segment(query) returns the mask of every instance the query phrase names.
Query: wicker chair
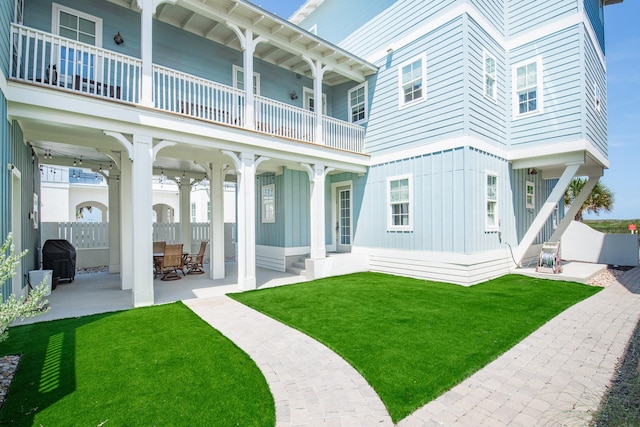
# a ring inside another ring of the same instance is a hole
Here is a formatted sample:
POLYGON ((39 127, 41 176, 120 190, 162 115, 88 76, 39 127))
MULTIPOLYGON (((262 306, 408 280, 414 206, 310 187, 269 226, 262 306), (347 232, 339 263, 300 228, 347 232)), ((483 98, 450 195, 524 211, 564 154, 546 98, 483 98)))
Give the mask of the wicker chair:
POLYGON ((177 244, 175 245, 166 245, 164 249, 164 254, 159 263, 159 271, 163 275, 161 279, 166 281, 171 280, 178 280, 182 278, 177 273, 178 270, 182 270, 184 264, 182 251, 183 245, 181 244, 177 244))
POLYGON ((202 241, 200 247, 198 254, 194 255, 189 255, 185 261, 185 265, 188 271, 187 275, 188 274, 204 274, 203 263, 206 249, 208 242, 206 241, 202 241))

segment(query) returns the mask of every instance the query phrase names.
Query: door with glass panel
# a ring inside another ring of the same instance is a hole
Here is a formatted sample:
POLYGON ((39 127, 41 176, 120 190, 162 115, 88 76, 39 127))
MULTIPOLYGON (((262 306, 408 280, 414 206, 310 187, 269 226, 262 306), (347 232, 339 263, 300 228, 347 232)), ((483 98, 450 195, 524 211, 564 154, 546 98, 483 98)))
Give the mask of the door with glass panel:
POLYGON ((337 252, 349 252, 351 249, 351 237, 352 223, 351 214, 352 210, 351 197, 351 189, 348 185, 344 187, 338 187, 336 190, 336 232, 337 252))

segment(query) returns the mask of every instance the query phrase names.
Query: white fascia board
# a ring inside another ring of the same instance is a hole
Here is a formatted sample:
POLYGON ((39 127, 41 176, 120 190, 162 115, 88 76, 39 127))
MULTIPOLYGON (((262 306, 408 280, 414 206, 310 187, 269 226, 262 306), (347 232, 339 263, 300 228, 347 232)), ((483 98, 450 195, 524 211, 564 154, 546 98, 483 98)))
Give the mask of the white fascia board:
POLYGON ((595 48, 602 66, 606 68, 606 61, 588 17, 585 12, 573 14, 551 22, 539 28, 511 38, 506 38, 480 13, 470 4, 465 2, 457 5, 421 25, 411 32, 398 39, 383 49, 364 59, 375 64, 387 57, 389 49, 396 50, 407 45, 464 14, 468 14, 494 40, 506 51, 510 51, 519 47, 578 24, 584 25, 595 48))
POLYGON ((536 167, 536 165, 530 165, 527 163, 533 159, 545 157, 556 158, 568 153, 580 152, 584 159, 582 163, 586 163, 586 156, 589 155, 594 162, 606 168, 609 168, 609 161, 592 142, 584 139, 577 140, 558 143, 553 143, 545 145, 538 145, 534 147, 529 147, 522 149, 513 149, 509 151, 508 159, 514 163, 514 168, 529 167, 536 167))

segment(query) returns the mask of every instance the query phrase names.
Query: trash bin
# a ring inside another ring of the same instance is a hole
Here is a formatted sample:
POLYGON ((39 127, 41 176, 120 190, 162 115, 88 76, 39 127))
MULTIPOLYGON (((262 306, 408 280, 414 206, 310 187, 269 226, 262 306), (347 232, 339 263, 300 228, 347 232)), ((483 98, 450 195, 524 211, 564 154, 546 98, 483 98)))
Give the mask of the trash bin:
POLYGON ((46 284, 47 291, 45 295, 50 295, 52 287, 52 270, 33 270, 29 272, 29 283, 34 289, 41 284, 45 277, 47 281, 46 284))

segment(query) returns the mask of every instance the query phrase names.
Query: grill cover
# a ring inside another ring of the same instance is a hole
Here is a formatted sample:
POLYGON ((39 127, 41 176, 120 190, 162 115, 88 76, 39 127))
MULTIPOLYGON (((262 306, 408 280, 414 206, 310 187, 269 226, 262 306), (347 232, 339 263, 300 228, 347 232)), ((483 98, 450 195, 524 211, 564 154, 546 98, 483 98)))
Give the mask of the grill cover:
POLYGON ((45 242, 42 249, 43 265, 43 269, 47 269, 52 270, 52 275, 54 279, 66 279, 72 282, 75 276, 76 255, 76 251, 73 245, 65 239, 50 239, 45 242))

